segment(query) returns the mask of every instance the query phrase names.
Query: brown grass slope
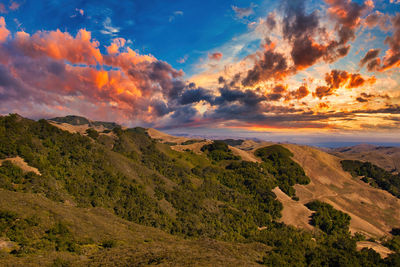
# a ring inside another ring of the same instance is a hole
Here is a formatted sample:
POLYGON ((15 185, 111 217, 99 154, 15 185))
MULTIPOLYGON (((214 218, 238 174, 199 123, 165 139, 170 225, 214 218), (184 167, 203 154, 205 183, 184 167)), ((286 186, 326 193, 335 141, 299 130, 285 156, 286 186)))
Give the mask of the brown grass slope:
MULTIPOLYGON (((350 174, 344 171, 341 166, 339 158, 314 148, 310 147, 290 144, 285 145, 294 155, 293 159, 301 165, 311 180, 311 183, 307 185, 295 185, 296 193, 300 200, 300 203, 304 204, 313 200, 320 200, 328 203, 332 205, 337 209, 347 213, 352 217, 351 221, 350 230, 353 232, 361 232, 367 236, 378 237, 385 235, 389 235, 389 232, 392 228, 400 226, 400 200, 396 198, 386 191, 374 188, 363 182, 358 179, 352 178, 350 174)), ((305 219, 299 216, 299 220, 305 219)))
POLYGON ((166 143, 167 142, 180 144, 191 139, 184 137, 179 137, 170 135, 157 130, 153 128, 148 128, 147 131, 148 135, 153 139, 155 139, 161 141, 162 143, 166 143))
POLYGON ((343 159, 347 159, 363 161, 368 161, 388 171, 396 172, 400 172, 400 147, 384 147, 369 145, 356 145, 358 146, 339 148, 330 150, 329 152, 334 155, 338 157, 343 159))

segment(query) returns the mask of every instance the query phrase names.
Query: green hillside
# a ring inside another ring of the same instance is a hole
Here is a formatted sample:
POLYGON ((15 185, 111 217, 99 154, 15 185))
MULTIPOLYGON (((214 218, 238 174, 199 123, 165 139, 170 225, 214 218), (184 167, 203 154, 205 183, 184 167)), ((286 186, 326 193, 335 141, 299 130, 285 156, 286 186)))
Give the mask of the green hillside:
POLYGON ((164 265, 219 265, 242 266, 260 265, 281 266, 364 266, 383 265, 392 266, 400 264, 400 254, 393 254, 384 260, 372 250, 356 251, 356 240, 348 232, 348 215, 336 212, 330 205, 314 204, 312 209, 319 213, 313 217, 313 223, 321 229, 312 233, 291 227, 278 222, 281 215, 282 205, 271 190, 278 186, 290 196, 295 196, 294 184, 306 184, 310 181, 300 166, 292 160, 290 151, 278 145, 261 148, 255 152, 262 159, 261 163, 242 161, 239 156, 234 156, 225 143, 215 142, 202 148, 203 154, 199 155, 189 151, 177 152, 149 137, 143 128, 123 129, 119 127, 113 127, 113 136, 91 131, 88 137, 63 131, 44 120, 32 121, 14 114, 0 118, 0 160, 20 156, 31 166, 39 169, 40 175, 32 172, 27 173, 9 161, 4 161, 0 167, 0 265, 51 265, 58 266, 107 265, 111 266, 164 265), (333 225, 342 225, 342 230, 325 231, 333 225))

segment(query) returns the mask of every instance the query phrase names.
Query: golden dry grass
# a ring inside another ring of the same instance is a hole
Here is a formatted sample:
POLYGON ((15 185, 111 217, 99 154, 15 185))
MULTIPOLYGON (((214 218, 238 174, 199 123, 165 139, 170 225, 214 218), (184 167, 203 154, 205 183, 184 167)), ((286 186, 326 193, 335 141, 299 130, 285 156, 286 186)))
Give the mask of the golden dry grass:
POLYGON ((278 187, 277 187, 272 190, 276 195, 278 200, 283 204, 282 216, 281 221, 288 225, 292 225, 296 227, 311 230, 315 228, 309 224, 310 216, 314 213, 301 203, 293 200, 288 196, 278 187))
POLYGON ((153 139, 155 139, 159 140, 163 143, 167 142, 180 144, 191 139, 184 137, 179 137, 170 135, 159 131, 153 128, 148 128, 147 131, 148 135, 153 139))
POLYGON ((374 242, 366 241, 361 241, 357 242, 357 250, 360 250, 364 248, 370 248, 374 250, 381 255, 382 258, 385 258, 390 254, 394 252, 389 249, 390 248, 385 247, 382 245, 374 242))
POLYGON ((208 140, 206 141, 204 141, 191 144, 187 145, 179 145, 171 146, 171 149, 182 152, 188 149, 189 150, 193 151, 194 153, 199 154, 203 153, 201 150, 201 148, 205 145, 212 143, 212 141, 208 140))
MULTIPOLYGON (((300 198, 300 202, 304 204, 313 200, 320 200, 329 203, 337 209, 347 213, 352 217, 350 227, 351 232, 359 232, 371 237, 379 237, 385 235, 389 235, 389 232, 392 228, 400 226, 400 200, 384 190, 374 188, 363 182, 353 177, 342 169, 339 158, 314 148, 306 146, 287 144, 285 146, 294 153, 293 159, 301 165, 311 180, 311 183, 307 185, 295 185, 296 195, 300 198)), ((298 220, 304 220, 304 218, 299 217, 298 220)))
POLYGON ((393 171, 400 172, 400 147, 379 147, 368 145, 360 145, 358 146, 352 147, 332 150, 331 153, 343 159, 357 160, 362 161, 368 161, 388 171, 393 171))
POLYGON ((236 147, 229 146, 229 147, 234 155, 240 156, 242 160, 253 162, 261 162, 261 160, 254 155, 253 152, 249 151, 245 151, 240 149, 236 147))
POLYGON ((2 159, 4 160, 0 160, 0 164, 1 166, 3 162, 7 160, 8 161, 10 161, 15 165, 19 167, 25 172, 33 172, 38 175, 42 175, 41 174, 37 168, 30 166, 26 163, 24 159, 18 156, 17 157, 2 159))

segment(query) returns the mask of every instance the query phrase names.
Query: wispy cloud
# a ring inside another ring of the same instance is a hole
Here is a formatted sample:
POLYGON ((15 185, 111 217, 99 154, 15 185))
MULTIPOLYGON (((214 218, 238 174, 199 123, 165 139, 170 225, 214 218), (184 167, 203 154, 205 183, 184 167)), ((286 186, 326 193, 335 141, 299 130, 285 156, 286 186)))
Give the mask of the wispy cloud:
POLYGON ((105 21, 104 19, 102 26, 103 24, 104 29, 100 31, 103 34, 115 36, 120 31, 120 27, 113 26, 112 23, 111 19, 110 17, 106 17, 105 21))
POLYGON ((235 16, 240 19, 242 19, 251 15, 255 13, 254 12, 253 8, 257 6, 252 3, 249 7, 243 7, 231 6, 232 10, 235 12, 235 16))
POLYGON ((183 16, 184 12, 179 10, 176 11, 175 10, 171 16, 169 16, 169 22, 171 22, 175 20, 177 18, 175 17, 182 16, 183 16))

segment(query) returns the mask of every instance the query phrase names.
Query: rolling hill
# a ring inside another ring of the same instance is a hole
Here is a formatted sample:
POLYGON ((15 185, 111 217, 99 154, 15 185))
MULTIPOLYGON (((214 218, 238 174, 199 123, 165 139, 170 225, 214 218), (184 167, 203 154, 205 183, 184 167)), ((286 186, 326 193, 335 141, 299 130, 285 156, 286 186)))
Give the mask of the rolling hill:
POLYGON ((400 200, 384 190, 373 187, 342 169, 340 158, 317 149, 305 146, 248 141, 230 142, 173 137, 153 129, 135 128, 124 128, 112 123, 96 123, 81 117, 72 117, 34 121, 12 114, 0 118, 0 251, 0 264, 14 266, 52 265, 57 266, 140 266, 144 265, 181 266, 248 266, 265 265, 269 266, 372 265, 393 266, 400 263, 400 240, 393 230, 400 227, 400 200))

